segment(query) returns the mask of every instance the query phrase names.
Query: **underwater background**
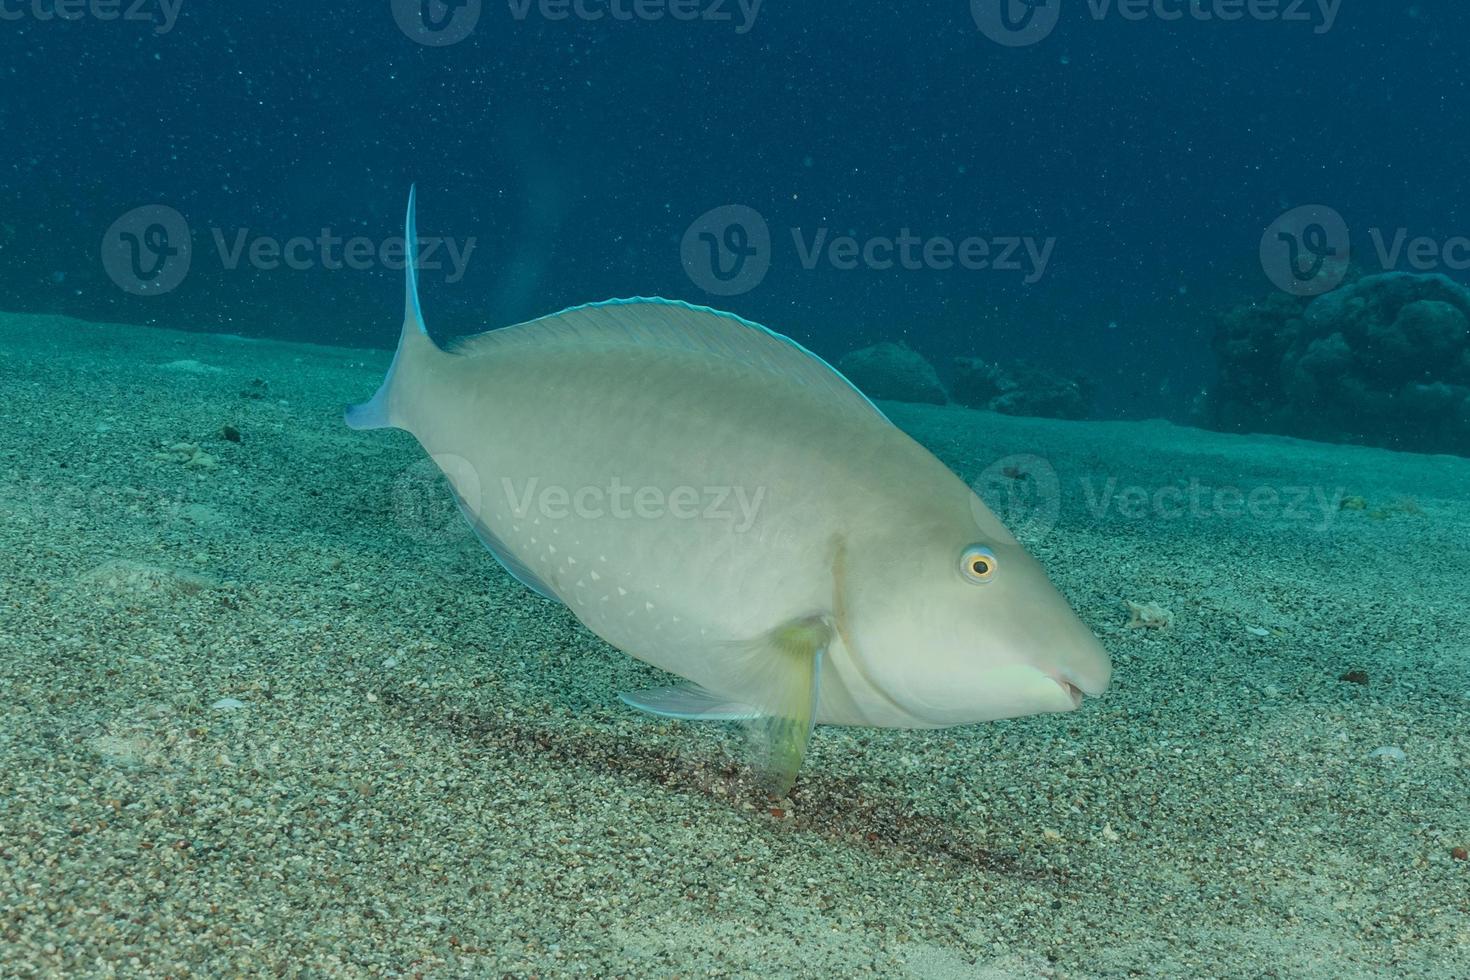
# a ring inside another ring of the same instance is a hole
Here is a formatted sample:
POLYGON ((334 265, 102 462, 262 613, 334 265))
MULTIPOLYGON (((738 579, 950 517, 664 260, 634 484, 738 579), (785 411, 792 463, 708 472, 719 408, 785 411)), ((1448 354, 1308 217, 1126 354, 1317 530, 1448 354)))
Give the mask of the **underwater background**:
MULTIPOLYGON (((10 309, 364 346, 387 346, 398 277, 375 259, 332 269, 333 248, 312 246, 294 267, 263 268, 235 251, 238 240, 365 236, 376 243, 398 233, 406 186, 419 183, 423 233, 475 244, 462 270, 423 275, 436 333, 457 337, 587 301, 634 293, 710 302, 779 328, 831 359, 879 340, 904 339, 936 364, 955 356, 1034 360, 1091 377, 1101 415, 1185 417, 1216 369, 1210 343, 1219 312, 1273 292, 1257 254, 1263 228, 1298 205, 1326 205, 1345 219, 1358 268, 1382 272, 1373 230, 1432 239, 1443 250, 1427 266, 1463 278, 1470 256, 1443 247, 1470 228, 1465 146, 1467 11, 1453 2, 1242 5, 1070 3, 1042 4, 1028 35, 985 22, 987 3, 796 5, 691 4, 693 21, 637 4, 431 3, 445 26, 412 41, 398 23, 421 21, 421 4, 327 5, 264 1, 246 6, 127 0, 118 19, 46 17, 47 3, 10 0, 3 36, 0 292, 10 309), (170 206, 186 220, 196 249, 186 282, 162 295, 135 297, 114 286, 96 256, 111 223, 142 205, 170 206), (729 299, 700 287, 683 269, 680 240, 703 214, 729 204, 752 208, 770 228, 769 270, 729 299), (855 269, 803 253, 824 229, 829 236, 969 239, 1055 241, 1041 270, 1018 249, 1012 269, 972 269, 919 259, 913 269, 857 260, 855 269)), ((1391 266, 1422 272, 1400 248, 1391 266)))
POLYGON ((349 4, 180 0, 0 0, 0 976, 866 976, 927 978, 1470 977, 1470 10, 1450 0, 960 0, 907 4, 698 0, 370 0, 349 4), (786 334, 835 365, 990 505, 1112 657, 1112 688, 1072 711, 933 730, 818 726, 794 789, 778 800, 753 791, 741 731, 640 716, 618 694, 668 681, 517 582, 484 551, 433 464, 407 434, 350 432, 341 409, 369 397, 389 369, 404 302, 404 208, 416 186, 422 311, 438 343, 612 297, 660 296, 732 312, 786 334))

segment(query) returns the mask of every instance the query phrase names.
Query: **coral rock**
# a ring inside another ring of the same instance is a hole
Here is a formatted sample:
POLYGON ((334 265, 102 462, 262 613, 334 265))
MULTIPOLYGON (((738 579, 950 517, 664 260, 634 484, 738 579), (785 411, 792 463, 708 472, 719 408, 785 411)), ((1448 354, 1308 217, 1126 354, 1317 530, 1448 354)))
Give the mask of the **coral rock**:
POLYGON ((1420 452, 1470 453, 1470 290, 1443 276, 1394 272, 1360 278, 1312 300, 1280 295, 1227 312, 1218 324, 1214 344, 1220 376, 1205 402, 1203 423, 1227 431, 1270 432, 1328 441, 1360 443, 1420 452))
POLYGON ((1026 362, 996 364, 973 358, 957 358, 954 362, 950 387, 956 402, 970 407, 984 409, 1010 415, 1078 419, 1087 417, 1091 410, 1091 387, 1085 380, 1066 376, 1026 362))
POLYGON ((948 397, 935 369, 924 357, 902 342, 894 343, 886 342, 851 352, 839 360, 838 367, 862 392, 875 399, 934 404, 946 404, 948 397))

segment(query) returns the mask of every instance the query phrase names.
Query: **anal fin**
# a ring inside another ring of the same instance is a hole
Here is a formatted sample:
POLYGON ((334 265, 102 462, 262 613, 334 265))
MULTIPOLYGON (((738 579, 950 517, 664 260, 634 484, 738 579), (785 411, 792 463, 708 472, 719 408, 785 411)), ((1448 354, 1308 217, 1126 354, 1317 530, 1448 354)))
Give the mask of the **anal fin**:
POLYGON ((620 693, 619 698, 630 706, 656 716, 684 720, 721 721, 751 721, 760 715, 752 706, 725 698, 693 683, 685 684, 620 693))

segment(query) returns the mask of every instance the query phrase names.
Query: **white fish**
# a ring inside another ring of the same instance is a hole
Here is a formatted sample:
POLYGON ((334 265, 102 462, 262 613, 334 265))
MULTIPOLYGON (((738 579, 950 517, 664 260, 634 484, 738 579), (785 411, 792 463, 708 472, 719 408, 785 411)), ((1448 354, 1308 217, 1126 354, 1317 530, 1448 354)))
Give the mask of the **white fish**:
MULTIPOLYGON (((619 300, 585 306, 471 338, 449 352, 436 347, 425 330, 410 262, 401 345, 375 398, 346 412, 352 428, 396 427, 411 432, 441 467, 480 538, 512 575, 538 593, 565 603, 588 628, 617 648, 685 679, 685 684, 621 695, 628 704, 666 717, 747 721, 757 736, 757 763, 778 795, 791 787, 815 723, 928 729, 1072 708, 1107 689, 1112 671, 1107 653, 1030 556, 962 480, 888 420, 832 367, 787 338, 727 313, 656 299, 619 300)), ((411 193, 406 238, 417 240, 411 193)))

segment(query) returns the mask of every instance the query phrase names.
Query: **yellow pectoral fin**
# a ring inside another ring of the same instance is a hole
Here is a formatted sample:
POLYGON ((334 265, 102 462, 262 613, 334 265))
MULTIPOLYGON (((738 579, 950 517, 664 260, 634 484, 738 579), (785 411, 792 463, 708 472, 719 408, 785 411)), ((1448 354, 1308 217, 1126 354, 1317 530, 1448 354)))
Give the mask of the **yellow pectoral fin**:
POLYGON ((750 700, 760 714, 748 723, 752 749, 752 764, 761 777, 764 788, 774 796, 784 796, 794 784, 813 731, 819 696, 822 658, 835 632, 825 617, 811 617, 784 624, 747 648, 750 700))

